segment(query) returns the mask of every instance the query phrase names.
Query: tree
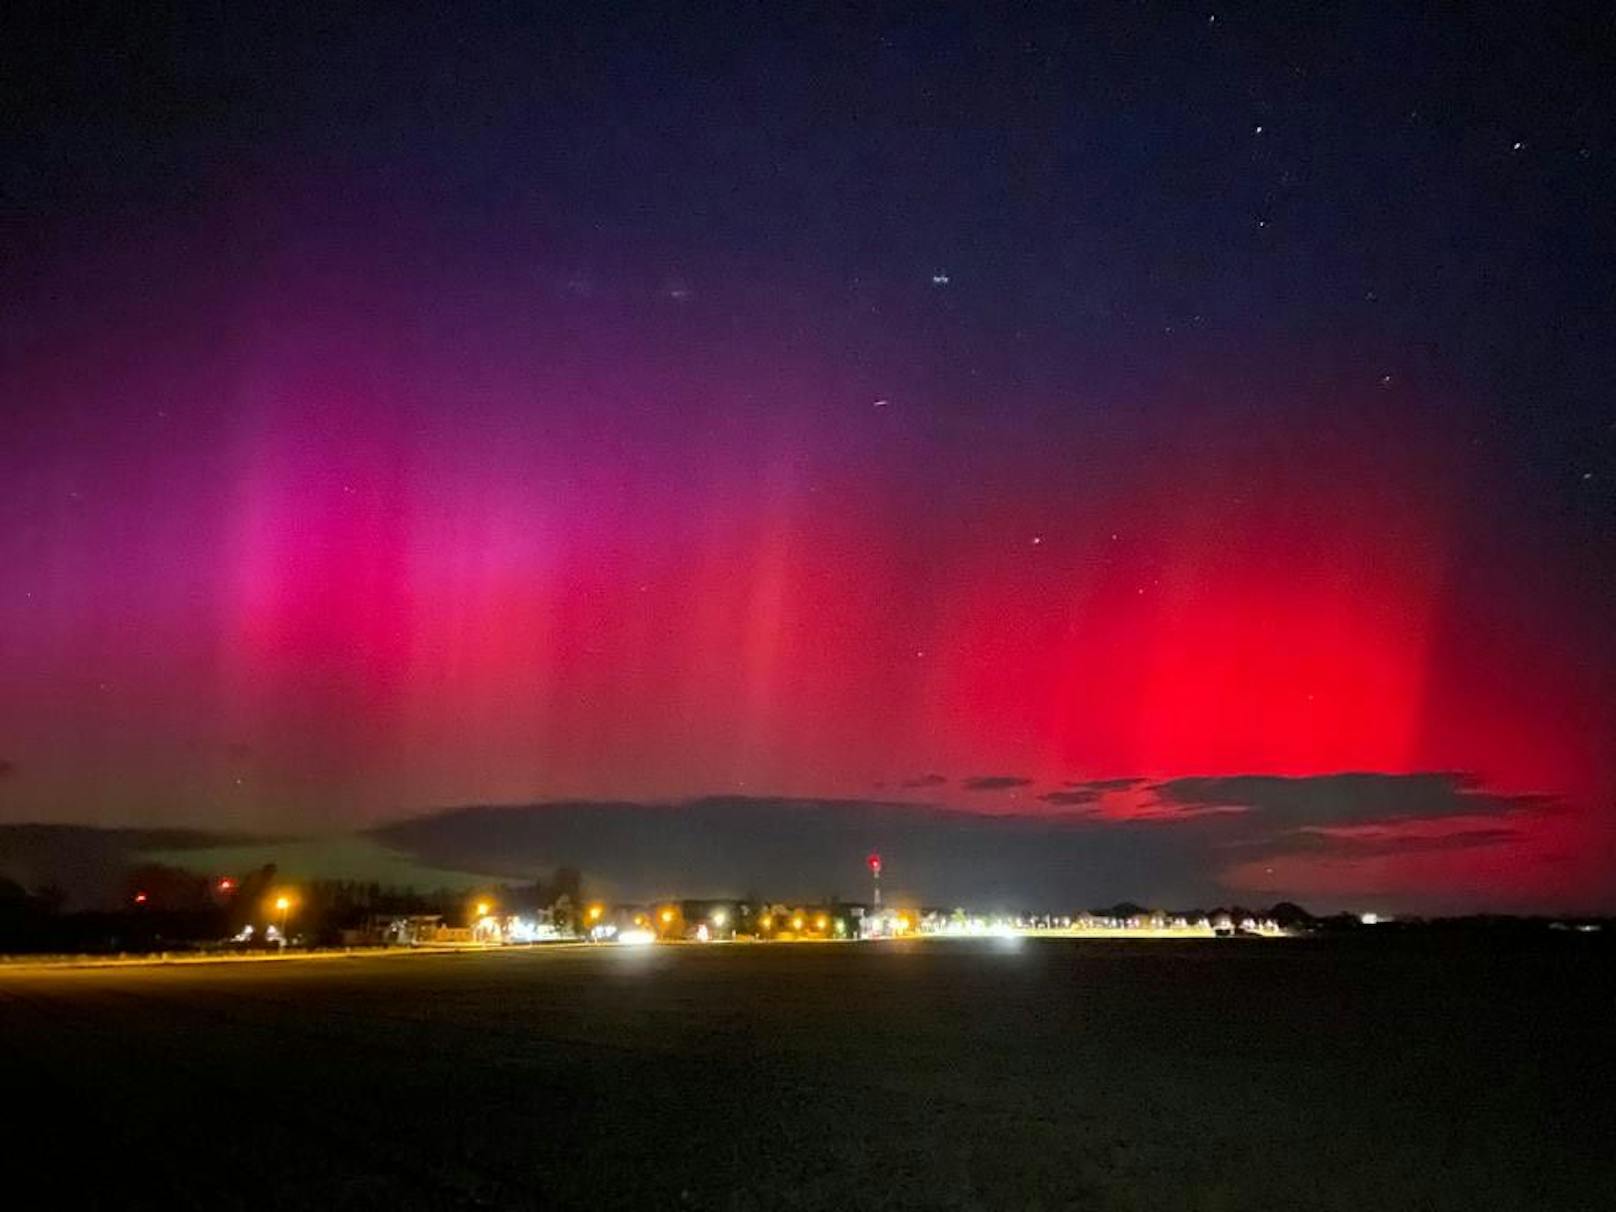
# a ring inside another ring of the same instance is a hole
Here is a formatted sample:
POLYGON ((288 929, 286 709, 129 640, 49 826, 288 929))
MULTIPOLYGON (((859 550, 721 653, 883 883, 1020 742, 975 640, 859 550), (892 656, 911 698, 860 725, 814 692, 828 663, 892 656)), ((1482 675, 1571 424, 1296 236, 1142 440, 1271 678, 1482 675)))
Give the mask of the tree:
POLYGON ((1283 929, 1292 929, 1311 925, 1314 921, 1313 916, 1301 906, 1291 902, 1279 902, 1271 908, 1268 916, 1283 929))

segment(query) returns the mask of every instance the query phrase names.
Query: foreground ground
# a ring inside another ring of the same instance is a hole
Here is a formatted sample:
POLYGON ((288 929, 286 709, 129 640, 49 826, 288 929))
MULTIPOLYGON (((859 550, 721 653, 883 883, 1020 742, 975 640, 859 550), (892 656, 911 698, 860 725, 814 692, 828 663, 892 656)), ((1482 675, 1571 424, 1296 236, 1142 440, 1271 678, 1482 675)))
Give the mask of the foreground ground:
POLYGON ((0 973, 0 1060, 9 1107, 7 1176, 14 1188, 36 1171, 58 1207, 1004 1208, 1183 1209, 1607 1209, 1616 1206, 1616 1175, 1606 1117, 1616 1074, 1610 949, 1568 939, 1527 949, 1419 943, 1243 942, 920 941, 895 944, 564 949, 343 961, 0 973))

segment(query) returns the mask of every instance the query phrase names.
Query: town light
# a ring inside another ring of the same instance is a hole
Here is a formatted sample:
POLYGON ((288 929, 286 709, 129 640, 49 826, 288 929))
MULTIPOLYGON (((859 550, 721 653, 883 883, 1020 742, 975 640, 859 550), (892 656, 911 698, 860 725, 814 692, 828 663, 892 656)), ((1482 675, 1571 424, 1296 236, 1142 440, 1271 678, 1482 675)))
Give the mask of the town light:
POLYGON ((293 905, 293 898, 288 894, 283 892, 277 895, 273 903, 274 909, 278 912, 280 920, 279 924, 280 946, 285 947, 287 939, 287 924, 289 912, 293 905))
POLYGON ((828 925, 828 917, 821 915, 816 918, 815 925, 817 929, 822 931, 826 929, 828 925))
POLYGON ((760 920, 760 926, 764 929, 768 929, 772 928, 773 922, 773 916, 765 913, 760 920))
POLYGON ((804 919, 799 915, 792 918, 792 926, 794 930, 799 930, 802 928, 804 919))
POLYGON ((727 916, 724 910, 720 909, 714 911, 711 917, 712 924, 716 927, 722 928, 725 924, 727 920, 727 916))
POLYGON ((660 917, 663 925, 671 924, 674 919, 674 911, 670 908, 662 910, 660 917))
POLYGON ((476 905, 475 914, 478 918, 487 917, 491 906, 486 902, 479 902, 476 905))
POLYGON ((596 904, 588 907, 588 918, 591 922, 598 921, 603 913, 603 906, 596 904))

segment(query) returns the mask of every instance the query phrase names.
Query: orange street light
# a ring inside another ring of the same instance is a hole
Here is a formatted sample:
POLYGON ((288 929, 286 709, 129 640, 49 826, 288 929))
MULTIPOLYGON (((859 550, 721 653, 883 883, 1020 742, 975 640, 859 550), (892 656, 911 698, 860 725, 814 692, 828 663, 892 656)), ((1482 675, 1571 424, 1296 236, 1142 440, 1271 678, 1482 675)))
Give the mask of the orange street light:
POLYGON ((803 919, 800 915, 794 917, 792 920, 792 926, 794 930, 800 930, 803 925, 803 919))
POLYGON ((815 922, 816 928, 822 931, 826 929, 828 925, 828 920, 826 916, 820 915, 815 922))
POLYGON ((674 918, 674 911, 670 908, 662 911, 660 915, 661 920, 665 925, 673 923, 674 918))
POLYGON ((274 902, 274 907, 280 916, 280 925, 281 945, 285 946, 287 939, 287 924, 289 912, 293 905, 293 899, 287 894, 283 893, 278 895, 274 902))
POLYGON ((603 915, 603 906, 596 904, 588 907, 588 919, 593 922, 598 920, 603 915))

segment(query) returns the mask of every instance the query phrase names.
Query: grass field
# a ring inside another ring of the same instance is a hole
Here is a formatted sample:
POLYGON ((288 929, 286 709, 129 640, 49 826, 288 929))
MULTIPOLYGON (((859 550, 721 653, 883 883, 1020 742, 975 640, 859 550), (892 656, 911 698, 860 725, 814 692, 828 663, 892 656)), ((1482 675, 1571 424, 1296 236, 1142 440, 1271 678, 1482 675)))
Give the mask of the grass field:
POLYGON ((1569 940, 1501 951, 1470 943, 925 941, 885 944, 559 949, 354 960, 0 973, 0 1052, 7 1104, 7 1178, 15 1191, 37 1170, 55 1207, 993 1208, 1190 1209, 1608 1209, 1616 1206, 1610 1111, 1616 1089, 1616 986, 1609 949, 1569 940))

